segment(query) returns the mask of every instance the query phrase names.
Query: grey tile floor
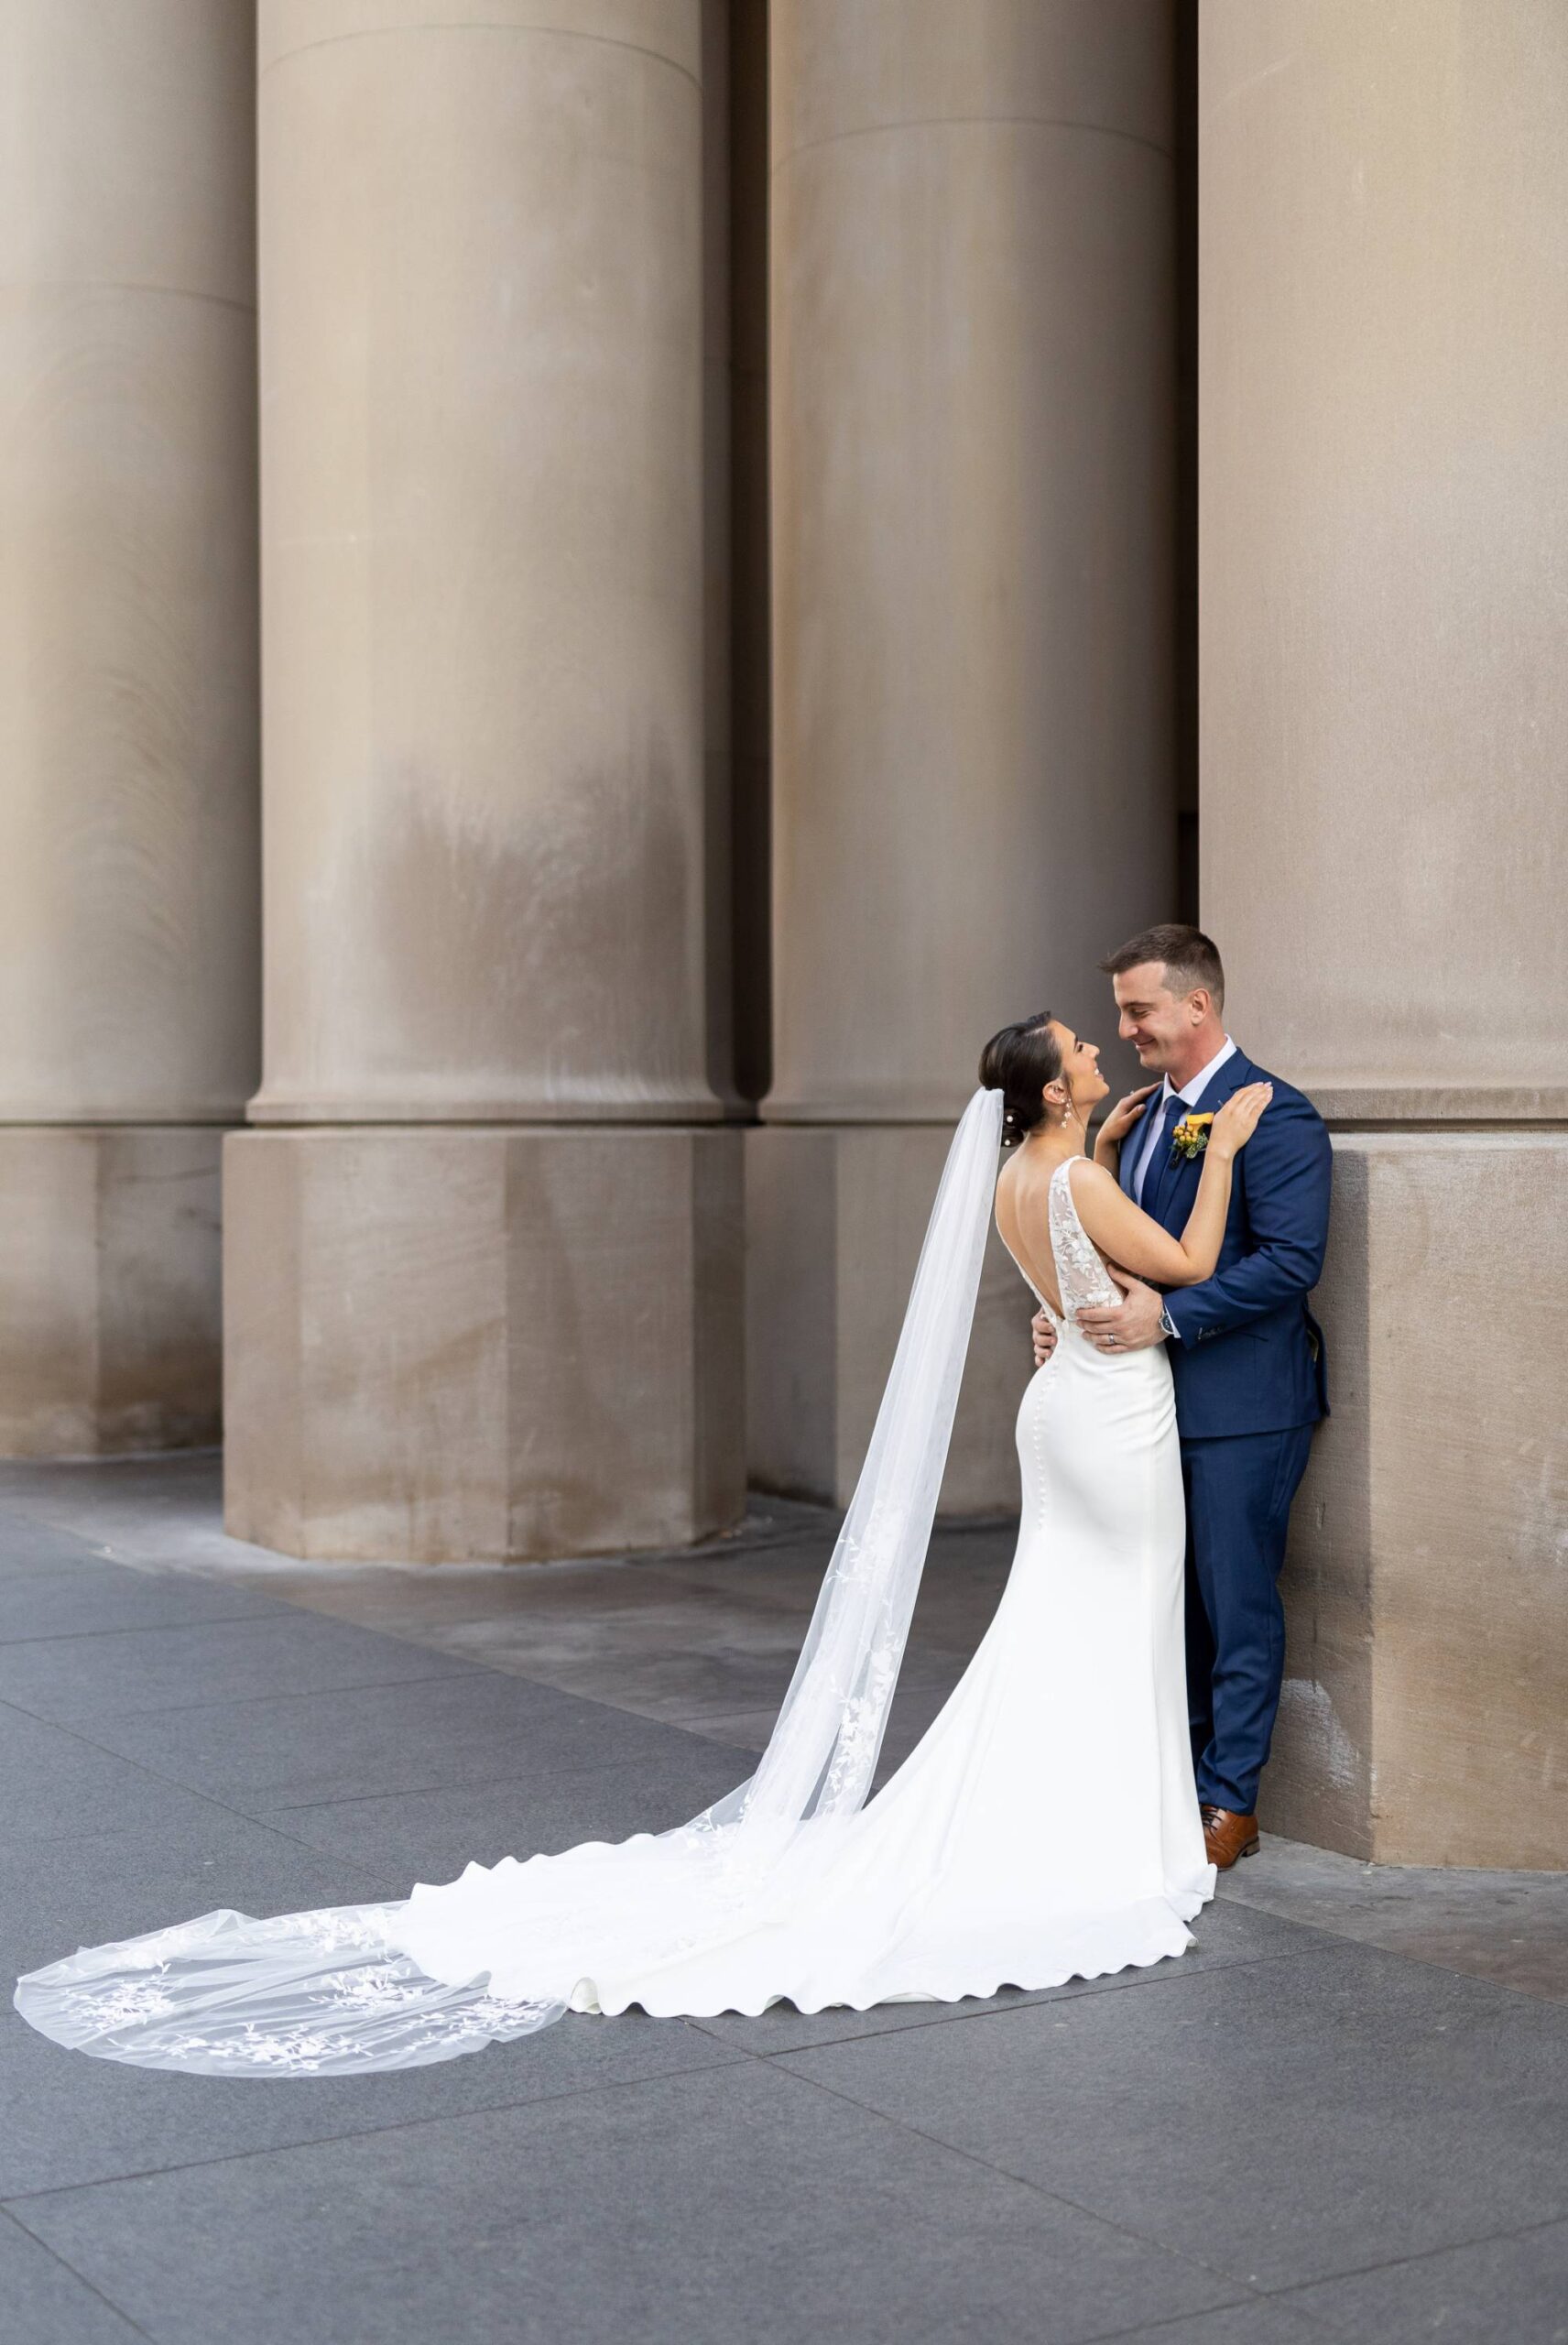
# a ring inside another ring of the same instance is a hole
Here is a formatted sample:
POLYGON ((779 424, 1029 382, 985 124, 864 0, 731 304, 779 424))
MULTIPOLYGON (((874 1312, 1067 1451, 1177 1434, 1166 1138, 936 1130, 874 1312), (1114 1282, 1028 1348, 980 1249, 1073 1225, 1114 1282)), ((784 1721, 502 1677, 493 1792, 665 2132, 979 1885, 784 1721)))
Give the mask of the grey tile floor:
MULTIPOLYGON (((1568 1878, 1391 1871, 1269 1838, 1200 1920, 1195 1951, 1153 1970, 982 2003, 689 2023, 579 2020, 440 2067, 358 2081, 214 2080, 137 2072, 56 2050, 5 2010, 0 2043, 0 2329, 4 2345, 795 2345, 795 2340, 1289 2345, 1351 2339, 1568 2345, 1568 1878)), ((786 1682, 833 1534, 825 1514, 768 1501, 737 1537, 681 1555, 523 1569, 307 1566, 224 1538, 215 1456, 0 1468, 0 1950, 10 1976, 76 1947, 229 1903, 255 1913, 387 1895, 509 1852, 679 1822, 746 1774, 786 1682)), ((884 1764, 897 1763, 950 1687, 996 1603, 1012 1545, 1007 1525, 938 1534, 884 1764)))

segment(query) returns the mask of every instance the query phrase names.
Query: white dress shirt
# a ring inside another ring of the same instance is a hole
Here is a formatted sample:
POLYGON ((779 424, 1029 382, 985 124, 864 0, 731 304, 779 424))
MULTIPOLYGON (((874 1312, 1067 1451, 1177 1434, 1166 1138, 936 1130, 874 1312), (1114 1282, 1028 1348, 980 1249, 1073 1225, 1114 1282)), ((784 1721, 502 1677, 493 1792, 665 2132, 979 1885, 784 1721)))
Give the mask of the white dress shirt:
POLYGON ((1144 1124, 1139 1127, 1136 1145, 1141 1143, 1141 1151, 1133 1174, 1133 1196, 1141 1206, 1144 1189, 1165 1108, 1172 1096, 1179 1096, 1188 1108, 1195 1108, 1212 1077, 1236 1053, 1236 1046, 1227 1034, 1220 1051, 1176 1093, 1167 1076, 1158 1098, 1146 1107, 1144 1124))

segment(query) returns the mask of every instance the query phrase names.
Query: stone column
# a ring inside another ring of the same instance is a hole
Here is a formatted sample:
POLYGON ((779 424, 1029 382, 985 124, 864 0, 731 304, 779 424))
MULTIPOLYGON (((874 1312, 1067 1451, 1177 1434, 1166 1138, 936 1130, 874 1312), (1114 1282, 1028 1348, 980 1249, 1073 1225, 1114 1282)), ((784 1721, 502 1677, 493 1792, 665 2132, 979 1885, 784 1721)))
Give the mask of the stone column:
MULTIPOLYGON (((1173 910, 1173 21, 1165 0, 1071 0, 1048 7, 1010 0, 774 0, 771 68, 775 1025, 774 1085, 748 1158, 753 1467, 768 1485, 844 1500, 867 1438, 943 1152, 989 1032, 1047 1005, 1106 1046, 1108 1070, 1120 1073, 1108 985, 1094 965, 1128 932, 1173 910)), ((1012 1418, 1028 1368, 1028 1294, 998 1248, 988 1268, 945 1494, 950 1511, 1016 1504, 1012 1418)))
POLYGON ((739 1160, 708 1077, 704 861, 701 5, 697 0, 493 0, 482 20, 455 0, 263 0, 260 52, 266 1078, 224 1159, 229 1529, 275 1547, 317 1555, 538 1556, 688 1539, 739 1511, 739 1160))
POLYGON ((768 1091, 771 1061, 769 557, 768 326, 768 7, 766 0, 730 0, 730 496, 731 595, 728 672, 732 756, 731 920, 735 1084, 742 1097, 754 1103, 768 1091))
POLYGON ((705 923, 708 1074, 715 1096, 728 1111, 739 1116, 743 1105, 735 1084, 735 934, 729 916, 735 861, 735 762, 731 713, 731 639, 735 602, 731 479, 733 441, 731 168, 731 11, 729 0, 701 0, 702 338, 703 739, 706 825, 703 856, 710 915, 705 923))
POLYGON ((1334 1403, 1295 1513, 1287 1689, 1264 1819, 1307 1838, 1386 1861, 1530 1867, 1568 1865, 1568 1654, 1561 1541, 1568 1503, 1562 1297, 1568 1267, 1568 1038, 1561 981, 1568 721, 1563 586, 1568 551, 1568 13, 1543 0, 1208 0, 1202 15, 1202 914, 1226 954, 1237 1036, 1317 1099, 1336 1133, 1335 1224, 1323 1293, 1334 1403))
POLYGON ((222 1126, 240 1117, 258 1071, 258 982, 253 26, 234 0, 125 0, 112 8, 10 0, 0 15, 5 132, 0 142, 0 1452, 27 1455, 136 1450, 216 1441, 220 1434, 219 1156, 222 1126))

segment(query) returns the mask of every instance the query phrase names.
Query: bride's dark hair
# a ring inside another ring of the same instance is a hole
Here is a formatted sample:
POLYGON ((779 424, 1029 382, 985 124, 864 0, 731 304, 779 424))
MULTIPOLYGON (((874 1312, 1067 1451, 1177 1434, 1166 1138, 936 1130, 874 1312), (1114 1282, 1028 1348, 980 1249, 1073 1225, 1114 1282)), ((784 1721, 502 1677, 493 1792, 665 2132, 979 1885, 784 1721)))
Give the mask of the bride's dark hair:
POLYGON ((1004 1092, 1003 1148, 1015 1146, 1044 1119, 1043 1088, 1062 1075, 1062 1053, 1048 1010, 1002 1029, 984 1046, 979 1063, 979 1083, 985 1087, 1004 1092))

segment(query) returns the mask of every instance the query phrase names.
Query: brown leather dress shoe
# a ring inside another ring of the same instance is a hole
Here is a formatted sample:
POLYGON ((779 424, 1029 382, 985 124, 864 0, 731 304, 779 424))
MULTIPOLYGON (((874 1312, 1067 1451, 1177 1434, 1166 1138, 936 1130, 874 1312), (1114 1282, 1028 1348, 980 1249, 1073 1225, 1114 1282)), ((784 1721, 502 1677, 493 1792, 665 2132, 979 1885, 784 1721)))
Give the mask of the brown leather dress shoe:
POLYGON ((1216 1806, 1205 1805, 1201 1809, 1208 1860, 1221 1870, 1228 1869, 1240 1859, 1257 1852, 1259 1846, 1256 1815, 1239 1815, 1216 1806))

